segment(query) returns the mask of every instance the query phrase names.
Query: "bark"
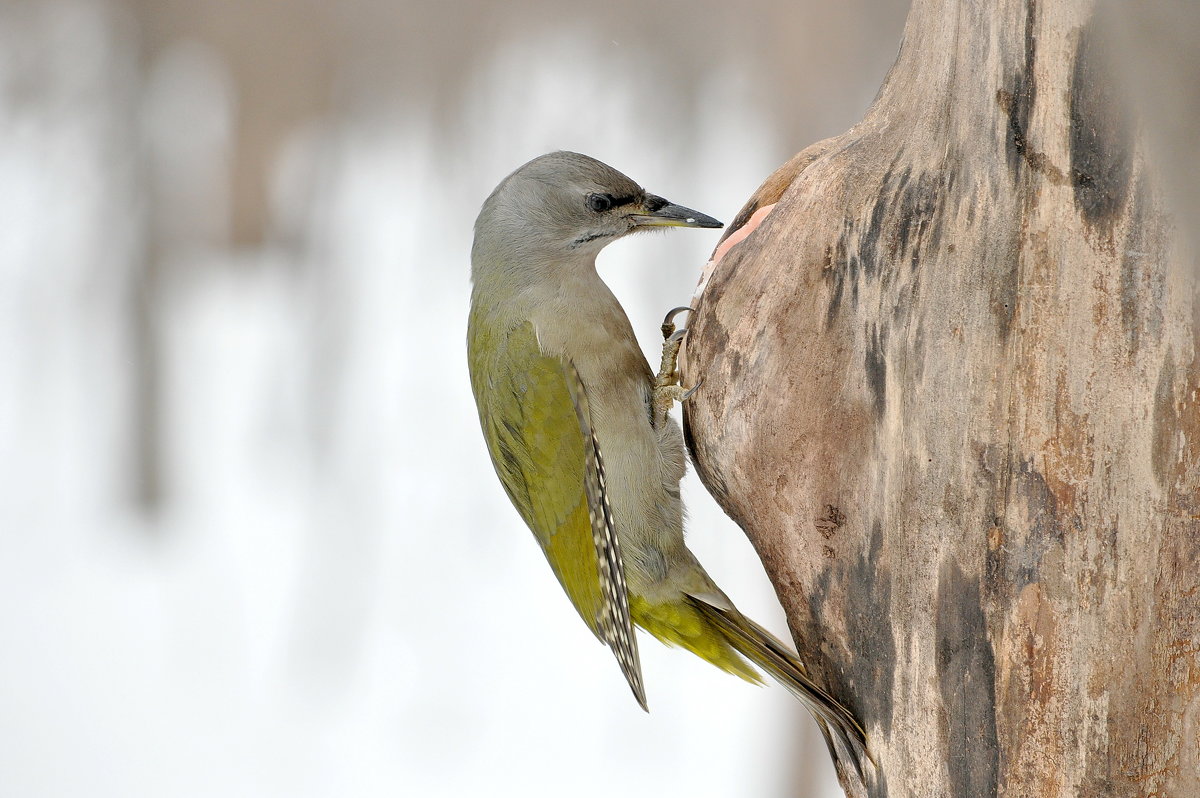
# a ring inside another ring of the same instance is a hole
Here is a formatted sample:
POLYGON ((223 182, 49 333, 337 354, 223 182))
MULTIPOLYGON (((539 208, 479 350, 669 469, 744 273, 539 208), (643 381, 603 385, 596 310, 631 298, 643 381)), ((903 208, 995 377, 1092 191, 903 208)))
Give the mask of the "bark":
POLYGON ((1194 263, 1175 239, 1151 174, 1141 129, 1115 98, 1091 4, 1082 0, 981 3, 915 0, 898 60, 864 120, 845 134, 804 150, 761 188, 730 230, 778 199, 760 226, 719 261, 701 290, 683 364, 685 382, 704 381, 684 410, 689 443, 701 478, 754 543, 785 607, 797 646, 820 680, 864 721, 880 771, 871 796, 1200 796, 1200 315, 1194 263))

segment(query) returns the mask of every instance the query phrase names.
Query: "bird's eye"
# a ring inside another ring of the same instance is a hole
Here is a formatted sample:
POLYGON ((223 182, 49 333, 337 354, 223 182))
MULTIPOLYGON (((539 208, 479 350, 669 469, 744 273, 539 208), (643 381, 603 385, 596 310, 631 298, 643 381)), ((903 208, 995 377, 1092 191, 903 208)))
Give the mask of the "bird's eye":
POLYGON ((613 204, 613 198, 607 194, 590 194, 587 198, 587 205, 593 211, 599 213, 609 210, 613 204))

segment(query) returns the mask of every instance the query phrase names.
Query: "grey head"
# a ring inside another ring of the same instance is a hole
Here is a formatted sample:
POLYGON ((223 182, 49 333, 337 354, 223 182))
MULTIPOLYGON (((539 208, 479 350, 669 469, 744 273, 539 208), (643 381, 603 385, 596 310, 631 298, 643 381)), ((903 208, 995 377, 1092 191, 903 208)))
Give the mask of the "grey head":
POLYGON ((596 159, 575 152, 559 151, 535 158, 506 177, 488 197, 476 221, 473 254, 474 270, 478 279, 480 269, 503 264, 512 267, 523 261, 592 260, 606 244, 632 232, 669 226, 718 229, 723 225, 713 218, 646 192, 632 179, 596 159))

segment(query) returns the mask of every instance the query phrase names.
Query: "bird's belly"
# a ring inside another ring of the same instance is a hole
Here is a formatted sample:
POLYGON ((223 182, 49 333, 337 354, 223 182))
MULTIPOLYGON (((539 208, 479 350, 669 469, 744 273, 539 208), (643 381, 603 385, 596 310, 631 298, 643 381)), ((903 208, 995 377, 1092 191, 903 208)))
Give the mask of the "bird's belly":
POLYGON ((617 302, 572 308, 570 313, 553 299, 540 306, 533 318, 543 352, 566 358, 574 364, 585 387, 590 408, 590 421, 600 447, 608 496, 622 550, 628 586, 633 595, 664 579, 670 564, 683 550, 683 512, 678 488, 685 469, 684 445, 678 425, 672 421, 657 430, 651 423, 649 402, 652 373, 617 302))
POLYGON ((671 551, 683 545, 683 513, 678 484, 684 473, 683 440, 677 424, 672 419, 667 429, 657 429, 651 425, 642 389, 630 385, 630 390, 616 397, 610 387, 599 402, 592 401, 592 422, 603 460, 607 492, 624 558, 630 590, 639 594, 641 585, 658 582, 666 575, 671 551))

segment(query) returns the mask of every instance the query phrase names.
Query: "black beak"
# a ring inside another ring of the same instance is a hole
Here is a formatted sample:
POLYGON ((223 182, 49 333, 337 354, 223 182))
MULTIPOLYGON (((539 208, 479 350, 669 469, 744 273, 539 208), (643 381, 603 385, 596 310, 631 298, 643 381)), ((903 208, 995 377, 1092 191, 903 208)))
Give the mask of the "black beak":
POLYGON ((647 194, 643 206, 643 212, 631 214, 636 227, 671 226, 698 228, 722 228, 723 223, 714 218, 689 208, 671 203, 661 197, 647 194))

